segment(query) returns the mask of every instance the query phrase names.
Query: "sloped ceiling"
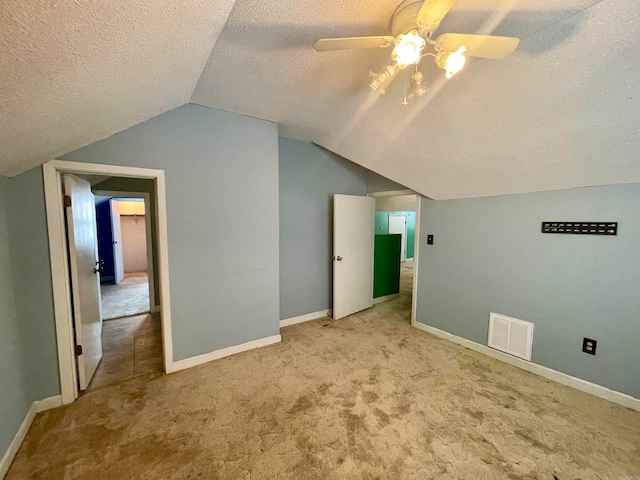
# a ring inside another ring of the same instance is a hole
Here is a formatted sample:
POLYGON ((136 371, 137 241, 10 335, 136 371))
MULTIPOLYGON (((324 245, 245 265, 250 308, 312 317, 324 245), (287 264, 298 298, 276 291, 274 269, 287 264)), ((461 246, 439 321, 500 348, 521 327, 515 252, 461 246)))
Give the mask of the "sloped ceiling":
POLYGON ((388 34, 390 19, 398 0, 324 0, 319 2, 238 0, 192 96, 191 102, 279 122, 281 135, 311 141, 432 198, 441 199, 515 193, 614 183, 640 182, 640 47, 640 3, 636 0, 599 1, 595 0, 459 0, 436 32, 489 33, 521 37, 518 51, 503 61, 471 59, 459 75, 448 81, 430 62, 422 68, 431 87, 430 94, 403 107, 400 98, 380 99, 368 89, 368 70, 378 70, 389 63, 390 50, 366 50, 316 53, 311 47, 318 38, 388 34))
POLYGON ((192 0, 185 2, 170 0, 82 0, 2 0, 0 8, 0 175, 11 176, 188 102, 194 88, 233 5, 233 0, 192 0))
POLYGON ((536 191, 600 184, 640 182, 640 47, 640 3, 636 0, 459 0, 436 32, 491 33, 522 38, 518 52, 502 61, 471 59, 459 75, 446 82, 441 71, 427 61, 422 68, 432 91, 402 108, 400 97, 382 99, 368 90, 368 70, 379 70, 389 63, 389 49, 315 53, 311 45, 320 37, 389 34, 390 18, 400 0, 323 0, 316 2, 282 0, 198 0, 125 0, 114 2, 66 0, 5 0, 0 6, 0 174, 10 176, 122 130, 188 101, 279 122, 281 135, 313 142, 432 198, 443 199, 536 191))

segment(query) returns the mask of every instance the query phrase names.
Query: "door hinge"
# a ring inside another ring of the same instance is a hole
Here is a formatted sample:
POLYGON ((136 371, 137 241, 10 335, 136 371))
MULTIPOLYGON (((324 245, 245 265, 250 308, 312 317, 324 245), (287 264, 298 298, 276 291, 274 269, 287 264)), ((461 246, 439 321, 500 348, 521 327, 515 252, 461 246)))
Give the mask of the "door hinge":
POLYGON ((68 195, 64 195, 63 200, 64 206, 67 207, 71 207, 72 205, 71 197, 68 195))
POLYGON ((75 345, 75 355, 78 356, 82 355, 83 354, 83 350, 81 345, 75 345))

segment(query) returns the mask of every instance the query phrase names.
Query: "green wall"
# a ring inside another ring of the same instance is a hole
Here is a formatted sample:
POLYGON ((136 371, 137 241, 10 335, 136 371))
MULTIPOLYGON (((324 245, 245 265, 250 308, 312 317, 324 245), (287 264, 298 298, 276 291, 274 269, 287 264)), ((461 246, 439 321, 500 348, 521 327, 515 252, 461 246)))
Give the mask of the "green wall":
POLYGON ((640 183, 527 194, 440 201, 422 199, 421 229, 417 300, 417 321, 484 345, 487 343, 489 313, 493 312, 535 323, 532 362, 640 398, 640 222, 640 183), (541 234, 542 221, 619 221, 617 236, 541 234), (583 336, 597 340, 597 353, 594 357, 581 351, 583 336), (434 245, 427 245, 427 234, 434 234, 434 245))
POLYGON ((400 282, 401 234, 378 234, 374 236, 374 288, 373 297, 377 298, 398 293, 400 292, 400 282))
POLYGON ((414 258, 415 231, 416 221, 416 216, 415 212, 409 211, 376 211, 375 216, 375 234, 388 234, 388 218, 389 214, 399 214, 407 216, 407 258, 414 258))

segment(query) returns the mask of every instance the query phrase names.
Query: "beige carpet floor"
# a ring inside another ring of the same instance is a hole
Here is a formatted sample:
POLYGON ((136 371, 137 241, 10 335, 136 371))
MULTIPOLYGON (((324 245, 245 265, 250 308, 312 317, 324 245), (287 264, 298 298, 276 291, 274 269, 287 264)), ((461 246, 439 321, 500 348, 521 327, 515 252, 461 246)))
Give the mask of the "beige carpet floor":
POLYGON ((134 315, 149 312, 149 303, 148 278, 146 273, 128 273, 120 284, 114 285, 110 285, 106 284, 101 286, 102 306, 102 319, 106 320, 134 315))
POLYGON ((409 327, 410 296, 405 292, 399 298, 337 322, 321 319, 282 329, 282 343, 226 358, 171 375, 150 375, 88 393, 71 405, 38 414, 6 478, 91 479, 495 479, 615 479, 640 477, 640 413, 560 385, 409 327))

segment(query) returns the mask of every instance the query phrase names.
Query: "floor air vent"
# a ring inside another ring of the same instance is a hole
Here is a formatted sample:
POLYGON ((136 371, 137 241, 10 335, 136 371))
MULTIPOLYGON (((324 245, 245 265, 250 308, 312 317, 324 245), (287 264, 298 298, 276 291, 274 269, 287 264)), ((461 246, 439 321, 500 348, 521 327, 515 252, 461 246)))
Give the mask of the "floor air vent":
POLYGON ((490 347, 530 361, 531 357, 534 324, 494 313, 490 313, 489 324, 488 346, 490 347))

